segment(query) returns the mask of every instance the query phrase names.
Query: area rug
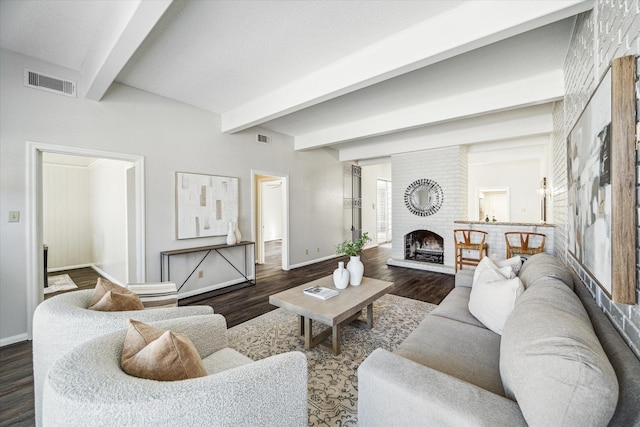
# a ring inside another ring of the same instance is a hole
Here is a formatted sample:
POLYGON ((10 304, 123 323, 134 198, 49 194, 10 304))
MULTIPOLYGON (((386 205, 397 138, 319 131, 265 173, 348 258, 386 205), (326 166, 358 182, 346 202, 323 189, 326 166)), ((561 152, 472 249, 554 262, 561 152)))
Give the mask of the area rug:
MULTIPOLYGON (((432 309, 437 306, 428 303, 387 294, 374 303, 374 326, 371 330, 364 327, 348 326, 341 329, 341 353, 336 356, 323 347, 316 347, 305 351, 303 338, 298 334, 299 323, 297 315, 280 308, 234 327, 228 330, 229 346, 254 360, 290 351, 302 351, 307 355, 308 365, 308 396, 309 426, 357 426, 357 401, 358 397, 357 368, 371 352, 377 348, 382 348, 392 351, 409 335, 432 309)), ((314 333, 322 332, 324 326, 314 322, 314 333)), ((366 309, 360 318, 366 320, 366 309)))
POLYGON ((44 293, 46 294, 60 291, 74 289, 78 287, 73 281, 68 274, 61 274, 63 275, 49 276, 48 279, 48 286, 44 288, 44 293))

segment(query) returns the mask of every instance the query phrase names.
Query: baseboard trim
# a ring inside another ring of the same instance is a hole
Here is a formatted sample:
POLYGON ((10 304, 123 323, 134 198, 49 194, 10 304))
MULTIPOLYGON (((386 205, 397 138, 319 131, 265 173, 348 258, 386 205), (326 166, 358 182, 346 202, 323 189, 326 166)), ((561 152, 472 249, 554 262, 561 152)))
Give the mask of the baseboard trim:
POLYGON ((21 342, 28 341, 28 335, 27 333, 24 333, 16 335, 9 337, 0 339, 0 347, 2 347, 21 342))
POLYGON ((47 269, 47 273, 51 273, 60 271, 76 269, 82 268, 93 267, 93 265, 89 263, 88 264, 84 264, 68 266, 61 267, 49 268, 47 269))
MULTIPOLYGON (((244 283, 247 281, 243 278, 237 279, 196 289, 179 293, 177 296, 178 300, 189 297, 194 296, 208 292, 214 291, 220 289, 238 284, 244 283)), ((247 277, 251 280, 254 280, 255 276, 251 275, 247 277)))
POLYGON ((314 264, 328 260, 338 258, 338 256, 336 255, 330 255, 332 256, 328 256, 321 258, 314 259, 309 261, 305 261, 305 262, 292 265, 290 265, 290 269, 294 269, 314 264))
POLYGON ((104 271, 98 267, 94 264, 91 264, 89 267, 93 268, 96 272, 108 280, 112 282, 121 286, 126 286, 122 282, 104 271))

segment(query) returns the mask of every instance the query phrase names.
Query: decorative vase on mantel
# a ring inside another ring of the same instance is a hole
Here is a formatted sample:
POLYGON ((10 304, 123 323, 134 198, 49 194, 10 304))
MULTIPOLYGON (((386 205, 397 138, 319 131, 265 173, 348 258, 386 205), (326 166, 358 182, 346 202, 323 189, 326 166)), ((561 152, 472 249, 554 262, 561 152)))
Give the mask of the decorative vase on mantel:
POLYGON ((356 256, 351 256, 346 268, 348 270, 350 278, 350 284, 353 286, 359 286, 362 280, 364 272, 364 266, 360 259, 360 255, 356 256))
POLYGON ((348 270, 344 266, 344 262, 338 262, 338 268, 333 272, 333 276, 334 286, 338 289, 346 289, 349 283, 350 274, 348 270))
POLYGON ((228 231, 228 232, 226 240, 227 245, 234 245, 236 242, 236 237, 233 222, 229 220, 228 231))

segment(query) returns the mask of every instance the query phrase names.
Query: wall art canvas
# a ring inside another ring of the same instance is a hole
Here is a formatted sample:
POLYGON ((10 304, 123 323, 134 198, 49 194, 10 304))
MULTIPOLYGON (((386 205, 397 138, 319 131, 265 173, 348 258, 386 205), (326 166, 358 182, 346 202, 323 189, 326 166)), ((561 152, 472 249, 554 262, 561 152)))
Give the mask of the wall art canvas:
POLYGON ((226 235, 228 231, 228 223, 232 220, 238 220, 238 178, 191 173, 176 172, 177 239, 184 239, 226 235))
POLYGON ((567 157, 568 163, 568 191, 569 203, 567 239, 569 252, 581 263, 610 295, 612 291, 612 216, 611 153, 611 70, 609 70, 599 85, 569 136, 567 157))

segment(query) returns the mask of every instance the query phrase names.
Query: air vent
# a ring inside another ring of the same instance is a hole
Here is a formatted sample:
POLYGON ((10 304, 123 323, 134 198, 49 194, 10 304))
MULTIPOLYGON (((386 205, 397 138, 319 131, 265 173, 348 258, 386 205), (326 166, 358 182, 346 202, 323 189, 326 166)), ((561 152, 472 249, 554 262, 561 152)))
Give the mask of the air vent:
POLYGON ((270 144, 271 141, 269 137, 265 135, 259 134, 257 134, 257 142, 263 144, 270 144))
POLYGON ((76 97, 76 82, 40 73, 26 69, 24 69, 24 86, 25 86, 70 97, 76 97))

